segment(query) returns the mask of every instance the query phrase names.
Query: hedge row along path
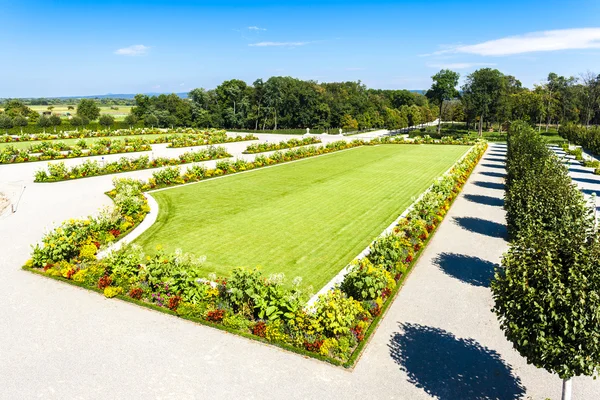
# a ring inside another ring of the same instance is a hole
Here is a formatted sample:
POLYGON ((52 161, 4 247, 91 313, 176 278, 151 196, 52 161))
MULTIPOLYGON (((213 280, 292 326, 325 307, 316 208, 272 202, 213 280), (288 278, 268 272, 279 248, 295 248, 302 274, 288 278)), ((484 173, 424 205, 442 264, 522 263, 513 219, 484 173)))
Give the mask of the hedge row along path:
MULTIPOLYGON (((289 398, 376 398, 425 399, 435 396, 442 399, 487 397, 504 399, 521 392, 514 380, 517 375, 531 398, 560 398, 558 378, 527 365, 503 337, 495 317, 490 311, 492 301, 488 288, 478 284, 490 263, 496 263, 506 247, 505 240, 482 233, 494 233, 504 222, 504 213, 498 204, 502 198, 502 161, 492 160, 502 154, 501 146, 492 145, 440 226, 355 368, 352 372, 256 342, 119 301, 110 301, 99 295, 22 271, 20 267, 29 258, 30 244, 39 241, 45 228, 69 218, 83 217, 112 202, 101 191, 110 189, 110 176, 54 184, 28 186, 18 212, 0 222, 0 266, 5 284, 3 288, 4 304, 0 309, 0 352, 2 356, 0 398, 127 398, 276 397, 289 398), (467 218, 479 218, 499 225, 483 224, 484 230, 467 218), (499 359, 513 366, 510 374, 499 359), (452 270, 462 274, 463 281, 453 276, 452 270), (479 257, 483 263, 472 262, 471 257, 479 257)), ((575 378, 574 385, 579 399, 600 398, 600 382, 575 378)))

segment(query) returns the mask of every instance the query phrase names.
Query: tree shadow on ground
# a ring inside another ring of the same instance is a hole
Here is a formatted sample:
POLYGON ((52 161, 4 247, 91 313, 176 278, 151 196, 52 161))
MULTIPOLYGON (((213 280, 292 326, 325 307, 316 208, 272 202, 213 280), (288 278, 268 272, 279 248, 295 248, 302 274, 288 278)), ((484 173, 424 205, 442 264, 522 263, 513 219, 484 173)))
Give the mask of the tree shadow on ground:
POLYGON ((498 164, 482 163, 481 165, 484 167, 500 169, 505 169, 504 165, 502 164, 498 164))
POLYGON ((505 225, 501 224, 491 221, 479 218, 471 217, 453 217, 455 223, 468 231, 492 237, 506 239, 508 235, 507 234, 507 230, 505 225))
POLYGON ((592 195, 596 195, 596 197, 600 197, 600 190, 585 189, 581 189, 581 193, 582 191, 583 193, 591 196, 592 195))
POLYGON ((569 167, 569 171, 575 173, 589 173, 593 174, 595 170, 591 169, 577 168, 569 167))
POLYGON ((480 204, 492 206, 503 207, 504 205, 504 199, 490 196, 480 195, 469 194, 465 194, 463 197, 469 201, 480 204))
POLYGON ((497 157, 484 157, 484 161, 495 162, 505 162, 506 160, 505 158, 497 157))
POLYGON ((486 153, 491 156, 500 157, 504 159, 505 159, 506 153, 506 152, 491 151, 491 152, 486 153))
POLYGON ((570 178, 574 181, 585 183, 596 184, 600 184, 600 177, 597 178, 599 179, 593 179, 576 177, 572 177, 570 178))
POLYGON ((472 182, 477 186, 485 188, 503 190, 505 189, 505 185, 503 183, 499 183, 482 181, 474 181, 476 182, 472 182))
POLYGON ((463 282, 474 286, 485 287, 489 287, 492 278, 494 274, 494 270, 495 264, 477 257, 468 256, 455 253, 447 253, 445 252, 438 255, 434 260, 435 264, 445 273, 463 282))
POLYGON ((487 176, 493 177, 506 178, 506 173, 495 172, 483 171, 484 172, 480 172, 480 174, 487 176))
POLYGON ((442 329, 416 324, 407 323, 398 325, 402 333, 394 333, 388 345, 391 357, 408 376, 408 381, 431 396, 442 400, 499 399, 519 399, 526 393, 519 377, 513 374, 512 367, 503 360, 499 353, 480 344, 474 339, 458 338, 451 333, 442 329))

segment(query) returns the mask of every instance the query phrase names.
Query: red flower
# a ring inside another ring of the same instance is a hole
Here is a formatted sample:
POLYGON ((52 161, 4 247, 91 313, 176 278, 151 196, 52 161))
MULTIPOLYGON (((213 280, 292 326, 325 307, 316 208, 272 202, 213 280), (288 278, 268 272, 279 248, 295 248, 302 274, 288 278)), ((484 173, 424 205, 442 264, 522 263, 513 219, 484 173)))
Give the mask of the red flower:
POLYGON ((97 286, 101 289, 104 289, 109 286, 112 282, 112 278, 106 274, 99 279, 97 286))
POLYGON ((252 333, 257 336, 262 337, 264 338, 266 334, 266 326, 265 322, 261 321, 260 320, 252 329, 252 333))

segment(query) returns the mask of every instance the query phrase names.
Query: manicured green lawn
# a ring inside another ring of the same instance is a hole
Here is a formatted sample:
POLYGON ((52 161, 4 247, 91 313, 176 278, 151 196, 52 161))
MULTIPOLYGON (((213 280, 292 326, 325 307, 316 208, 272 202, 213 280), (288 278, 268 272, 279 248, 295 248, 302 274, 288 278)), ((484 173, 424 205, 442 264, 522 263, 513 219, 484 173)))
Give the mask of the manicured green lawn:
POLYGON ((407 208, 418 195, 451 166, 468 148, 464 146, 430 145, 382 145, 374 147, 367 146, 318 157, 152 193, 159 204, 159 214, 156 223, 136 241, 151 255, 159 243, 167 252, 177 249, 208 257, 204 266, 207 273, 214 272, 225 276, 235 266, 261 267, 265 274, 284 272, 289 283, 295 276, 301 276, 305 285, 313 285, 317 291, 334 276, 407 208))

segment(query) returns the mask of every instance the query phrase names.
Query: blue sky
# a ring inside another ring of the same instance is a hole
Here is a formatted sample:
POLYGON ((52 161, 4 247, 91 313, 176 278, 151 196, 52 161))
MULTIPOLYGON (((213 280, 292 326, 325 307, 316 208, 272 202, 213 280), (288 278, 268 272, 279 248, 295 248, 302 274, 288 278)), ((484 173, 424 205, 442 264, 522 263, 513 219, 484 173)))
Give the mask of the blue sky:
POLYGON ((541 81, 552 71, 564 75, 576 75, 587 70, 600 72, 600 2, 596 0, 574 1, 351 1, 196 1, 122 0, 84 1, 0 1, 0 97, 29 97, 151 92, 184 92, 196 87, 213 88, 225 79, 239 78, 250 83, 256 79, 279 75, 322 81, 360 80, 370 87, 392 89, 426 89, 431 85, 430 77, 441 68, 449 67, 465 75, 482 66, 491 66, 518 77, 527 87, 541 81))

